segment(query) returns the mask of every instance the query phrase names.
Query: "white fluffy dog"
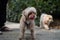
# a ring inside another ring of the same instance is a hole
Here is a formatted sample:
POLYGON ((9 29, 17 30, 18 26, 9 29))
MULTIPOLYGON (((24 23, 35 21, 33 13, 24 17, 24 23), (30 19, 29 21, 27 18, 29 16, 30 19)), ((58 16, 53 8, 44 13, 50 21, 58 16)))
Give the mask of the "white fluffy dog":
POLYGON ((53 17, 50 15, 43 13, 42 12, 40 19, 40 28, 41 28, 49 29, 49 25, 52 21, 53 23, 53 17))

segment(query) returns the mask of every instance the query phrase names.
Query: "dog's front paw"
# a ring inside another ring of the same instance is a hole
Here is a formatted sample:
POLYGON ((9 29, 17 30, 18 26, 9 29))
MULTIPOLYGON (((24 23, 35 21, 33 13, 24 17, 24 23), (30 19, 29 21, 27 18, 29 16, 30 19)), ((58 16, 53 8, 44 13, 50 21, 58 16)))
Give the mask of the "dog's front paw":
POLYGON ((35 38, 32 38, 32 40, 35 40, 35 38))
POLYGON ((22 38, 19 38, 19 40, 22 40, 22 38))

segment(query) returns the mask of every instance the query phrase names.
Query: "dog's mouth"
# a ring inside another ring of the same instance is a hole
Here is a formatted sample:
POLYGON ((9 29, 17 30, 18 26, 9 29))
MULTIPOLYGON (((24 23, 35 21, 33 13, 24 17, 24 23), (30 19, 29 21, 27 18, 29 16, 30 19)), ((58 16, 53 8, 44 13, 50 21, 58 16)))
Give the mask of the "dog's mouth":
POLYGON ((31 17, 28 19, 33 20, 35 19, 35 17, 31 17))
POLYGON ((48 23, 44 23, 47 24, 48 26, 48 23))
POLYGON ((48 21, 44 21, 45 24, 48 25, 48 21))
POLYGON ((31 20, 34 20, 35 18, 34 14, 33 16, 29 16, 30 21, 31 20))

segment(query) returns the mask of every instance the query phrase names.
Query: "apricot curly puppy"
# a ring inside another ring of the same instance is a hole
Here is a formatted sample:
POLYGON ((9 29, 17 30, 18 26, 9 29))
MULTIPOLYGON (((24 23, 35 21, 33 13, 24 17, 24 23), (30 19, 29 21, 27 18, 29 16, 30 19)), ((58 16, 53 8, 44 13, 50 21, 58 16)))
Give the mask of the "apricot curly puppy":
POLYGON ((35 24, 34 19, 35 21, 36 15, 37 13, 35 8, 33 7, 30 7, 26 8, 26 9, 22 11, 22 16, 20 20, 20 40, 22 40, 24 37, 25 28, 30 29, 32 38, 32 40, 34 39, 34 28, 35 24))

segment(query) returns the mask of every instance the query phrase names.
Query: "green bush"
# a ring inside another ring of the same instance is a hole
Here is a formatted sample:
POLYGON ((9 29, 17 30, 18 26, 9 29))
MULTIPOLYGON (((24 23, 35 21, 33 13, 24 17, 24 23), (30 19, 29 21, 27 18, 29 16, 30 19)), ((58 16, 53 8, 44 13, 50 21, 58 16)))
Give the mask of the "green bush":
POLYGON ((23 10, 28 7, 32 6, 36 8, 37 10, 37 14, 38 12, 37 17, 35 21, 38 26, 39 24, 39 18, 42 12, 51 13, 55 13, 57 10, 59 13, 60 9, 60 0, 9 0, 7 8, 7 19, 8 21, 19 22, 19 18, 20 20, 22 10, 23 10))

